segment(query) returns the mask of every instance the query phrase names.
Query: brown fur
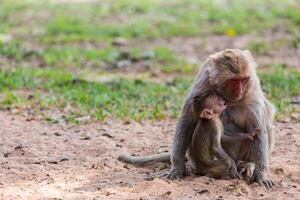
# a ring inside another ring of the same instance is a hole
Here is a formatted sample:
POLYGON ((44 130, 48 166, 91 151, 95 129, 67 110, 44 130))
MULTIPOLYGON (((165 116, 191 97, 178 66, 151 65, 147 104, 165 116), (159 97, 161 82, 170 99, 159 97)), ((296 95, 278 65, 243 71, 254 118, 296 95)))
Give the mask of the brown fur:
MULTIPOLYGON (((192 163, 192 173, 204 175, 215 178, 227 177, 229 176, 233 178, 241 178, 241 174, 237 170, 235 162, 224 150, 221 145, 221 141, 228 142, 232 142, 244 140, 254 140, 254 137, 260 133, 260 130, 258 129, 251 133, 247 134, 241 133, 231 136, 225 136, 222 122, 220 116, 226 107, 225 101, 216 95, 212 94, 204 97, 194 97, 192 100, 192 111, 195 117, 198 118, 198 123, 193 134, 192 140, 189 146, 188 151, 189 156, 192 163)), ((244 166, 242 170, 246 171, 244 166)))
MULTIPOLYGON (((192 99, 197 96, 202 96, 209 92, 216 93, 226 101, 227 107, 222 117, 225 134, 237 135, 243 132, 245 133, 254 132, 258 127, 261 132, 254 141, 245 140, 235 141, 226 141, 222 142, 222 146, 228 155, 235 160, 241 160, 247 162, 254 162, 255 168, 251 180, 263 185, 268 188, 273 187, 273 182, 268 178, 269 156, 274 144, 273 127, 275 110, 273 105, 266 99, 260 85, 260 82, 256 74, 256 64, 250 52, 237 49, 226 49, 226 50, 213 54, 204 62, 197 75, 189 93, 186 98, 182 111, 177 124, 171 155, 172 168, 167 177, 170 179, 177 179, 182 177, 187 174, 185 166, 185 155, 189 145, 190 145, 196 128, 199 121, 192 111, 192 99), (244 85, 238 98, 233 99, 228 87, 227 81, 237 77, 249 77, 249 81, 244 85)), ((155 155, 151 160, 162 158, 158 155, 155 155)), ((164 159, 168 160, 167 155, 164 159)))
POLYGON ((204 175, 215 178, 219 178, 227 176, 230 176, 234 178, 241 178, 241 175, 237 171, 235 163, 233 159, 225 152, 221 146, 221 138, 223 134, 223 126, 221 121, 220 116, 226 107, 224 104, 225 102, 219 97, 215 95, 210 95, 202 99, 198 97, 194 97, 192 100, 192 110, 195 117, 199 120, 194 132, 191 143, 188 149, 188 153, 192 163, 192 170, 194 174, 204 175))

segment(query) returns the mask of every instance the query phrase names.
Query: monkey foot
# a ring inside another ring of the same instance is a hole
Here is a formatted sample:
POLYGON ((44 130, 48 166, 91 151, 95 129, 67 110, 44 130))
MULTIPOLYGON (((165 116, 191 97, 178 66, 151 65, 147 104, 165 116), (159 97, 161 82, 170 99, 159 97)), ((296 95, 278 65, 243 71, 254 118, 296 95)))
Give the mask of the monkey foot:
POLYGON ((250 181, 250 183, 255 182, 257 182, 258 183, 260 187, 264 186, 267 188, 265 189, 270 189, 274 186, 274 182, 269 178, 265 175, 261 176, 262 175, 257 175, 257 173, 254 173, 250 181))
POLYGON ((249 182, 251 178, 253 175, 255 166, 254 163, 241 161, 239 161, 236 163, 238 172, 242 175, 245 180, 249 182))
POLYGON ((259 186, 262 187, 264 185, 267 189, 271 189, 274 185, 274 182, 270 179, 262 179, 258 181, 259 186))
POLYGON ((189 175, 188 171, 184 168, 184 169, 173 168, 167 175, 167 179, 173 180, 177 180, 183 178, 185 176, 189 176, 189 175))

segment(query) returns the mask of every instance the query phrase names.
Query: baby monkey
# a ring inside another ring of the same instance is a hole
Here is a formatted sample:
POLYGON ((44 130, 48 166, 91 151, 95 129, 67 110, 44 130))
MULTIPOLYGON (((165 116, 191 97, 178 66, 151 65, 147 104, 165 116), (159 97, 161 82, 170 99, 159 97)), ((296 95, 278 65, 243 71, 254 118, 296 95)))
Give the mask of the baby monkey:
POLYGON ((221 141, 253 140, 256 135, 260 133, 260 129, 256 129, 253 133, 241 133, 230 136, 223 133, 224 132, 222 122, 220 116, 226 108, 225 101, 220 97, 215 94, 208 94, 203 97, 197 96, 192 99, 192 110, 194 117, 199 120, 194 132, 191 143, 188 149, 188 154, 192 163, 192 170, 194 174, 204 175, 215 178, 226 178, 229 176, 232 178, 242 178, 240 173, 237 170, 235 162, 223 149, 221 145, 221 141))

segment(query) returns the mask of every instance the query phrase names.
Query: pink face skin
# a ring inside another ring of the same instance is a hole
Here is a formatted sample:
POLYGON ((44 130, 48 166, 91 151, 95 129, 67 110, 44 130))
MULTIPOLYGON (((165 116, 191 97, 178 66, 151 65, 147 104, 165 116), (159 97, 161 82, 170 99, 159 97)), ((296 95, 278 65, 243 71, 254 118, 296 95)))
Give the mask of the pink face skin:
POLYGON ((244 95, 246 90, 246 86, 249 80, 249 77, 236 77, 231 79, 230 79, 226 81, 225 86, 226 84, 227 94, 228 92, 231 98, 231 101, 236 102, 242 99, 244 95))

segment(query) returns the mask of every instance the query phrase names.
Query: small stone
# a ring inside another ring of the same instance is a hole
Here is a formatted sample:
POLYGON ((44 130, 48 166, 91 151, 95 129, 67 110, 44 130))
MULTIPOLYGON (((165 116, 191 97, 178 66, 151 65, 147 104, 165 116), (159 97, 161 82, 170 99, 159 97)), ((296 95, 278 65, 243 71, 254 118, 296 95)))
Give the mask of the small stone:
POLYGON ((291 116, 291 120, 298 122, 300 121, 300 113, 292 113, 291 116))
POLYGON ((126 169, 130 169, 128 165, 126 164, 122 166, 126 169))
POLYGON ((62 135, 58 132, 54 132, 54 135, 56 136, 60 136, 62 135))
POLYGON ((226 191, 232 191, 236 189, 236 185, 232 184, 231 184, 229 185, 228 185, 226 189, 228 190, 226 191))
POLYGON ((275 169, 275 173, 278 174, 284 174, 284 169, 279 167, 275 169))
POLYGON ((120 37, 117 38, 116 37, 112 43, 112 45, 117 46, 127 46, 128 44, 128 40, 124 38, 120 37))
POLYGON ((57 164, 59 163, 55 160, 48 160, 47 162, 51 164, 57 164))
POLYGON ((128 120, 127 120, 122 123, 125 125, 129 125, 131 122, 128 120))
POLYGON ((152 59, 156 57, 156 55, 155 51, 147 51, 143 53, 141 57, 142 59, 147 60, 152 59))
POLYGON ((27 97, 28 100, 34 99, 34 95, 33 94, 29 94, 27 97))
POLYGON ((80 140, 90 140, 92 138, 89 136, 84 136, 80 137, 80 140))
POLYGON ((161 172, 163 170, 169 168, 169 164, 165 163, 161 163, 158 167, 161 172))
POLYGON ((129 60, 123 60, 119 61, 113 65, 114 67, 119 69, 127 67, 130 65, 131 65, 131 61, 129 60))
POLYGON ((84 116, 76 118, 76 121, 80 123, 87 123, 91 118, 89 115, 88 116, 84 116))
POLYGON ((11 111, 12 114, 19 114, 21 112, 20 109, 16 108, 12 108, 11 111))
POLYGON ((67 161, 69 160, 69 158, 65 156, 61 156, 59 159, 60 162, 67 161))
POLYGON ((153 177, 149 176, 148 176, 143 179, 146 181, 153 181, 155 179, 153 177))
POLYGON ((12 40, 12 39, 11 35, 5 34, 0 34, 0 42, 5 43, 6 43, 12 40))
POLYGON ((221 195, 216 199, 219 200, 223 200, 223 196, 221 195))
POLYGON ((101 135, 109 138, 113 138, 113 136, 107 133, 104 133, 101 135))
POLYGON ((21 150, 23 147, 21 144, 17 146, 13 149, 17 150, 21 150))
POLYGON ((7 152, 3 154, 6 159, 8 157, 10 153, 7 152))
POLYGON ((202 194, 210 192, 206 189, 203 190, 197 191, 198 194, 202 194))

